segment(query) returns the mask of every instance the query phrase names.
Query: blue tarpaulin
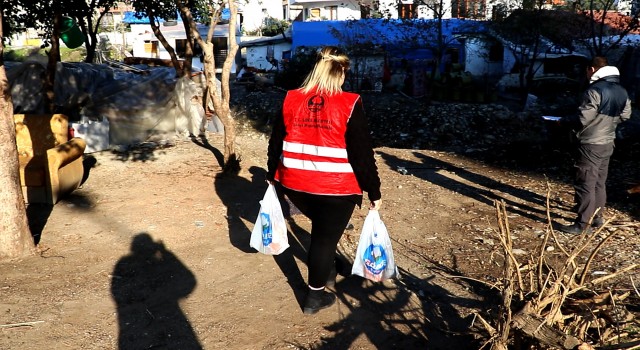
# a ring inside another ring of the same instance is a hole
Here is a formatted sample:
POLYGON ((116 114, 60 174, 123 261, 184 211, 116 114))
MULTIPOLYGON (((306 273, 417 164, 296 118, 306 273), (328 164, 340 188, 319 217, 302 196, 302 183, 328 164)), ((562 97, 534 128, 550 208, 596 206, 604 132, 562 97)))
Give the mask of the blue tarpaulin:
MULTIPOLYGON (((149 19, 146 15, 142 14, 140 18, 136 17, 136 12, 132 11, 126 11, 124 14, 123 22, 129 24, 149 24, 149 19)), ((221 17, 222 20, 229 20, 230 16, 230 11, 226 8, 222 10, 221 17)), ((182 20, 178 13, 176 13, 176 18, 178 22, 182 22, 182 20)))
POLYGON ((124 15, 123 22, 129 24, 149 24, 149 19, 147 16, 143 16, 139 18, 135 16, 136 13, 132 11, 128 11, 124 13, 124 15))
MULTIPOLYGON (((356 47, 370 45, 378 46, 387 51, 391 51, 408 59, 431 58, 431 48, 436 46, 438 24, 437 20, 418 19, 409 21, 376 19, 364 19, 356 21, 322 21, 294 22, 292 26, 292 52, 301 47, 318 47, 327 45, 346 46, 356 47)), ((456 34, 477 33, 484 31, 485 27, 485 22, 456 19, 446 19, 441 22, 444 41, 448 47, 462 47, 462 42, 457 39, 456 34)))

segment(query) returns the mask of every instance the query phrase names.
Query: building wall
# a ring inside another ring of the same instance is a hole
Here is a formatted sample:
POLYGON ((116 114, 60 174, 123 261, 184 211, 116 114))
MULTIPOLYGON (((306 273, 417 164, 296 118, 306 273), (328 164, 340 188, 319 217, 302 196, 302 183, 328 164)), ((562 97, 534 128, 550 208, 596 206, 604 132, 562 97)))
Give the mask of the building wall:
POLYGON ((299 4, 303 6, 303 21, 336 20, 342 21, 344 20, 361 19, 360 5, 356 2, 320 1, 318 2, 304 2, 299 4))
MULTIPOLYGON (((402 0, 398 1, 390 0, 381 0, 379 4, 379 8, 381 13, 395 19, 399 18, 398 11, 398 3, 409 4, 413 4, 413 0, 402 0)), ((433 11, 428 6, 424 5, 419 5, 416 10, 417 18, 434 19, 436 17, 433 11)), ((451 0, 443 0, 444 14, 443 19, 451 18, 451 0)), ((439 4, 441 0, 427 0, 426 2, 430 3, 439 4)))
POLYGON ((272 70, 276 70, 279 68, 273 66, 267 59, 268 48, 272 46, 274 53, 274 58, 280 62, 283 57, 283 52, 290 51, 291 49, 291 43, 279 43, 272 45, 267 45, 248 47, 246 49, 246 55, 245 57, 247 66, 252 67, 257 69, 272 70))
MULTIPOLYGON (((170 55, 157 39, 151 30, 150 25, 146 24, 132 24, 131 27, 132 44, 134 57, 145 57, 165 59, 170 59, 170 55)), ((177 39, 186 39, 184 27, 180 21, 177 26, 167 27, 171 30, 165 30, 165 28, 161 28, 163 34, 170 45, 175 49, 177 39)), ((213 37, 222 38, 228 37, 228 26, 218 24, 213 37)), ((193 57, 192 65, 195 70, 203 70, 204 66, 199 57, 193 57)), ((200 26, 199 31, 201 36, 206 37, 208 29, 206 26, 200 26)), ((236 68, 235 62, 230 72, 235 73, 236 68)))
POLYGON ((490 52, 492 44, 491 42, 477 38, 471 38, 465 41, 465 70, 475 76, 481 77, 484 76, 498 76, 503 74, 503 67, 504 53, 503 56, 503 60, 490 60, 490 52))
POLYGON ((242 7, 241 11, 243 16, 243 22, 242 27, 245 32, 251 32, 256 30, 262 26, 265 20, 270 17, 280 20, 284 20, 284 13, 282 0, 249 0, 240 6, 242 7))

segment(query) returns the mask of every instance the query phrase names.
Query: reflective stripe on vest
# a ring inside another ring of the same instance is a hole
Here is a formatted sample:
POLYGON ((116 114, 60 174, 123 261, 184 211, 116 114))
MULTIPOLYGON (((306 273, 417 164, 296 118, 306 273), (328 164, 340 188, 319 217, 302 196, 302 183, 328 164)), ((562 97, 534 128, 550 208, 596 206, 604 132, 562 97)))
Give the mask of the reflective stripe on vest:
POLYGON ((283 141, 283 155, 282 162, 285 167, 290 168, 323 172, 350 173, 354 172, 349 162, 342 163, 330 161, 326 161, 325 157, 334 158, 339 158, 347 160, 347 154, 346 149, 327 147, 305 144, 294 143, 283 141), (300 155, 314 156, 315 159, 301 159, 300 155))
POLYGON ((297 153, 315 156, 327 157, 338 158, 342 158, 347 159, 347 153, 346 149, 341 148, 327 147, 308 144, 295 143, 284 141, 283 144, 283 150, 288 152, 297 153))

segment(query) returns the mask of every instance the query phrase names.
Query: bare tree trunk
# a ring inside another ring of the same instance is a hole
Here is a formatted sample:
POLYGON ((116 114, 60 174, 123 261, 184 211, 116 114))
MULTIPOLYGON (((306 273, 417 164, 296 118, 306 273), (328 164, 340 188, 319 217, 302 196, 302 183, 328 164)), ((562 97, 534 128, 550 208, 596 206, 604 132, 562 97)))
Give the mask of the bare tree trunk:
POLYGON ((220 81, 222 85, 218 89, 217 82, 214 52, 214 46, 212 42, 212 38, 216 22, 220 14, 219 10, 212 9, 210 27, 206 40, 203 39, 197 31, 188 7, 181 0, 175 0, 180 10, 184 22, 185 18, 190 23, 189 30, 202 48, 204 57, 204 74, 206 79, 205 104, 205 109, 211 103, 214 109, 214 113, 217 115, 224 127, 224 154, 223 173, 230 174, 236 174, 240 169, 240 160, 235 151, 236 125, 230 109, 230 73, 238 48, 236 40, 237 5, 232 0, 228 0, 227 5, 230 10, 229 29, 229 50, 224 62, 220 81))
POLYGON ((222 68, 221 83, 221 113, 217 114, 223 123, 225 131, 224 154, 224 172, 229 173, 236 173, 240 170, 239 159, 235 151, 235 141, 236 135, 235 122, 230 112, 230 73, 238 49, 238 45, 236 41, 236 28, 237 6, 233 0, 228 0, 228 6, 230 10, 229 29, 229 50, 222 68))
MULTIPOLYGON (((189 15, 184 11, 179 11, 184 27, 185 27, 186 41, 184 58, 182 68, 183 72, 182 72, 181 76, 188 75, 190 76, 192 71, 192 63, 194 52, 194 47, 195 39, 193 35, 193 31, 197 32, 197 25, 193 20, 189 11, 189 15)), ((185 7, 184 3, 180 0, 176 0, 179 9, 185 7)))
MULTIPOLYGON (((3 51, 4 47, 0 39, 0 89, 2 93, 0 100, 0 154, 4 155, 0 159, 0 259, 20 257, 34 252, 34 245, 28 225, 25 206, 20 184, 19 173, 19 168, 15 129, 13 118, 13 110, 10 92, 3 59, 3 51)), ((0 28, 0 38, 4 37, 0 28)), ((0 11, 0 22, 2 22, 2 15, 0 11)))
MULTIPOLYGON (((85 46, 87 55, 86 56, 84 62, 89 63, 93 63, 96 57, 96 49, 99 42, 98 35, 98 30, 102 19, 108 11, 104 10, 100 12, 95 22, 95 24, 91 16, 86 16, 86 22, 84 17, 79 18, 78 24, 82 31, 85 35, 85 46)), ((124 47, 124 40, 123 45, 124 47)))
POLYGON ((48 55, 48 63, 43 87, 44 91, 46 113, 56 113, 55 98, 55 78, 57 65, 60 55, 60 47, 59 40, 60 36, 59 31, 61 20, 61 15, 58 9, 54 15, 53 28, 51 42, 51 49, 48 55))

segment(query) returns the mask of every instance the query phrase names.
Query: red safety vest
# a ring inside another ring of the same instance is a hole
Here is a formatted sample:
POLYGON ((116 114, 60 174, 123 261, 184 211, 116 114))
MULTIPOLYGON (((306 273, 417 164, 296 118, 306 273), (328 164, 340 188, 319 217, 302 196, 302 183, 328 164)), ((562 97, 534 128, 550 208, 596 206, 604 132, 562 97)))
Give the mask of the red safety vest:
POLYGON ((345 136, 348 122, 354 107, 361 96, 353 93, 342 92, 330 96, 314 92, 304 93, 300 90, 293 90, 288 92, 283 105, 283 116, 286 133, 283 143, 283 150, 280 162, 278 166, 275 178, 285 187, 295 190, 314 194, 329 195, 340 195, 363 194, 348 159, 345 136))

